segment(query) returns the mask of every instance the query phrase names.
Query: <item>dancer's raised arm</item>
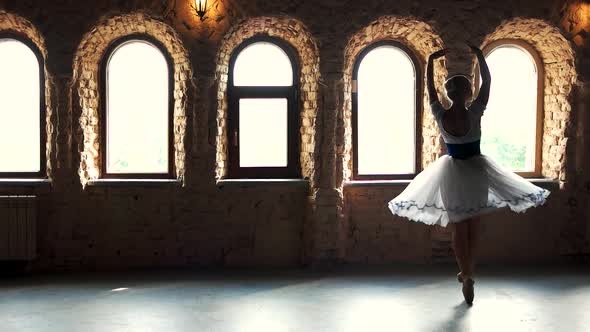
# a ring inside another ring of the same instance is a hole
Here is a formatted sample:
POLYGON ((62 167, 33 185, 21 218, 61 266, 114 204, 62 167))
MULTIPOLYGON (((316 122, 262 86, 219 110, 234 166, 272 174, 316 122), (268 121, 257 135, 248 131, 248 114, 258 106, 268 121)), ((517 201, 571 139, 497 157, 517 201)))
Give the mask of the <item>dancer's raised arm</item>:
POLYGON ((474 101, 485 106, 488 102, 489 98, 491 82, 491 77, 489 69, 487 63, 483 54, 482 50, 470 43, 466 42, 473 52, 477 57, 479 65, 480 73, 482 79, 482 83, 477 97, 474 101))
POLYGON ((439 58, 445 55, 446 50, 443 49, 438 51, 431 54, 428 59, 427 70, 427 85, 430 103, 434 102, 439 101, 437 92, 435 87, 434 80, 434 60, 439 58))

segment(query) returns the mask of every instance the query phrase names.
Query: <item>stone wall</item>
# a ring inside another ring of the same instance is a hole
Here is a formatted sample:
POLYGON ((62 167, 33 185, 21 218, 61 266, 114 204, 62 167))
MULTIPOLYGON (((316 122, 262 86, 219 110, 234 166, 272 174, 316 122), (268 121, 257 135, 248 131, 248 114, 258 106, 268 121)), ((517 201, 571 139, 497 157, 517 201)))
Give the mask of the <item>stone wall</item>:
MULTIPOLYGON (((558 261, 587 258, 590 247, 590 152, 590 117, 586 113, 589 101, 589 55, 585 21, 579 18, 580 1, 531 0, 482 2, 478 1, 353 1, 213 0, 208 14, 202 20, 191 11, 190 0, 78 1, 45 2, 38 0, 0 2, 0 30, 19 29, 39 46, 46 60, 48 108, 48 171, 52 185, 1 185, 0 194, 35 194, 39 197, 38 258, 33 266, 40 270, 74 269, 81 270, 169 266, 289 266, 341 262, 386 264, 400 262, 423 263, 452 260, 449 229, 413 223, 390 215, 385 203, 404 189, 405 183, 354 183, 350 181, 350 112, 351 66, 361 49, 380 39, 396 39, 415 51, 422 70, 428 53, 443 46, 456 50, 436 68, 439 88, 447 72, 473 74, 473 58, 462 43, 466 39, 483 46, 499 38, 520 38, 534 46, 546 64, 543 152, 543 171, 553 192, 547 205, 522 215, 502 211, 483 217, 482 261, 558 261), (90 181, 99 175, 98 114, 97 66, 105 48, 116 38, 136 32, 146 32, 164 43, 175 59, 175 171, 182 184, 97 184, 90 181), (306 182, 223 182, 227 170, 225 139, 226 86, 229 55, 241 41, 256 34, 268 34, 285 40, 297 50, 301 81, 301 163, 306 182)), ((422 163, 424 167, 442 153, 438 130, 432 122, 425 94, 422 109, 422 163)))

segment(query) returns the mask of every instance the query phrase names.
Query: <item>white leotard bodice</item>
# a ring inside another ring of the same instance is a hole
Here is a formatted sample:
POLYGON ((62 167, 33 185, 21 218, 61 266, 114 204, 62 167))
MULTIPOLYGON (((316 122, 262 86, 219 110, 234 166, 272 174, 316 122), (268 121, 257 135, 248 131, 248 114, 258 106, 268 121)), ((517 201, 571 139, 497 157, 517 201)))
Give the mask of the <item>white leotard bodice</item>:
POLYGON ((449 133, 444 129, 443 122, 443 116, 445 109, 439 101, 435 101, 431 103, 431 110, 442 135, 444 142, 451 144, 459 144, 475 142, 481 139, 481 118, 487 105, 476 102, 472 103, 468 108, 468 115, 470 122, 470 128, 467 134, 459 137, 449 133))

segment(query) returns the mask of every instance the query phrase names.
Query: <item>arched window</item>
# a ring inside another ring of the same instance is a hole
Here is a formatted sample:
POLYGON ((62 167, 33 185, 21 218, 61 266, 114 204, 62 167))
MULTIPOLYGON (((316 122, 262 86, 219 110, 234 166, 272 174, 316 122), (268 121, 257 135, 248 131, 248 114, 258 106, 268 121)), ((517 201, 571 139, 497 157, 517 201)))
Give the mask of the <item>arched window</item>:
POLYGON ((541 59, 533 48, 524 42, 516 40, 499 40, 485 47, 484 52, 490 69, 492 80, 489 100, 485 114, 482 120, 482 138, 481 145, 483 153, 491 157, 502 166, 525 176, 536 176, 540 175, 542 115, 543 105, 543 67, 541 59))
POLYGON ((12 33, 0 33, 0 157, 0 177, 34 177, 45 176, 45 86, 45 81, 43 57, 36 45, 27 39, 12 33))
POLYGON ((295 178, 300 176, 299 157, 299 120, 297 103, 298 95, 298 70, 296 66, 294 51, 289 45, 276 38, 258 36, 247 40, 234 51, 230 60, 228 95, 228 129, 229 177, 236 178, 295 178))
POLYGON ((420 152, 418 140, 420 94, 419 68, 412 52, 404 45, 390 40, 371 45, 362 51, 356 61, 353 71, 352 110, 353 164, 353 178, 358 180, 367 179, 383 179, 412 178, 417 172, 420 152))
POLYGON ((102 148, 102 177, 159 178, 171 178, 173 174, 172 116, 173 112, 173 67, 171 58, 163 45, 153 38, 143 35, 131 35, 115 41, 106 52, 102 62, 102 118, 101 144, 102 148))

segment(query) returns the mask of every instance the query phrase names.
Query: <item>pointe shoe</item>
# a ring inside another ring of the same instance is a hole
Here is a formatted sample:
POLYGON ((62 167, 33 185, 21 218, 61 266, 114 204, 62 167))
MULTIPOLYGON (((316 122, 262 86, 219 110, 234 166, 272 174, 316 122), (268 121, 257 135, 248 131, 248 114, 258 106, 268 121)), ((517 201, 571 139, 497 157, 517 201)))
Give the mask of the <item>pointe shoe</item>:
POLYGON ((467 276, 463 276, 463 283, 462 292, 464 296, 465 301, 470 305, 473 303, 474 297, 474 281, 471 277, 467 276))

